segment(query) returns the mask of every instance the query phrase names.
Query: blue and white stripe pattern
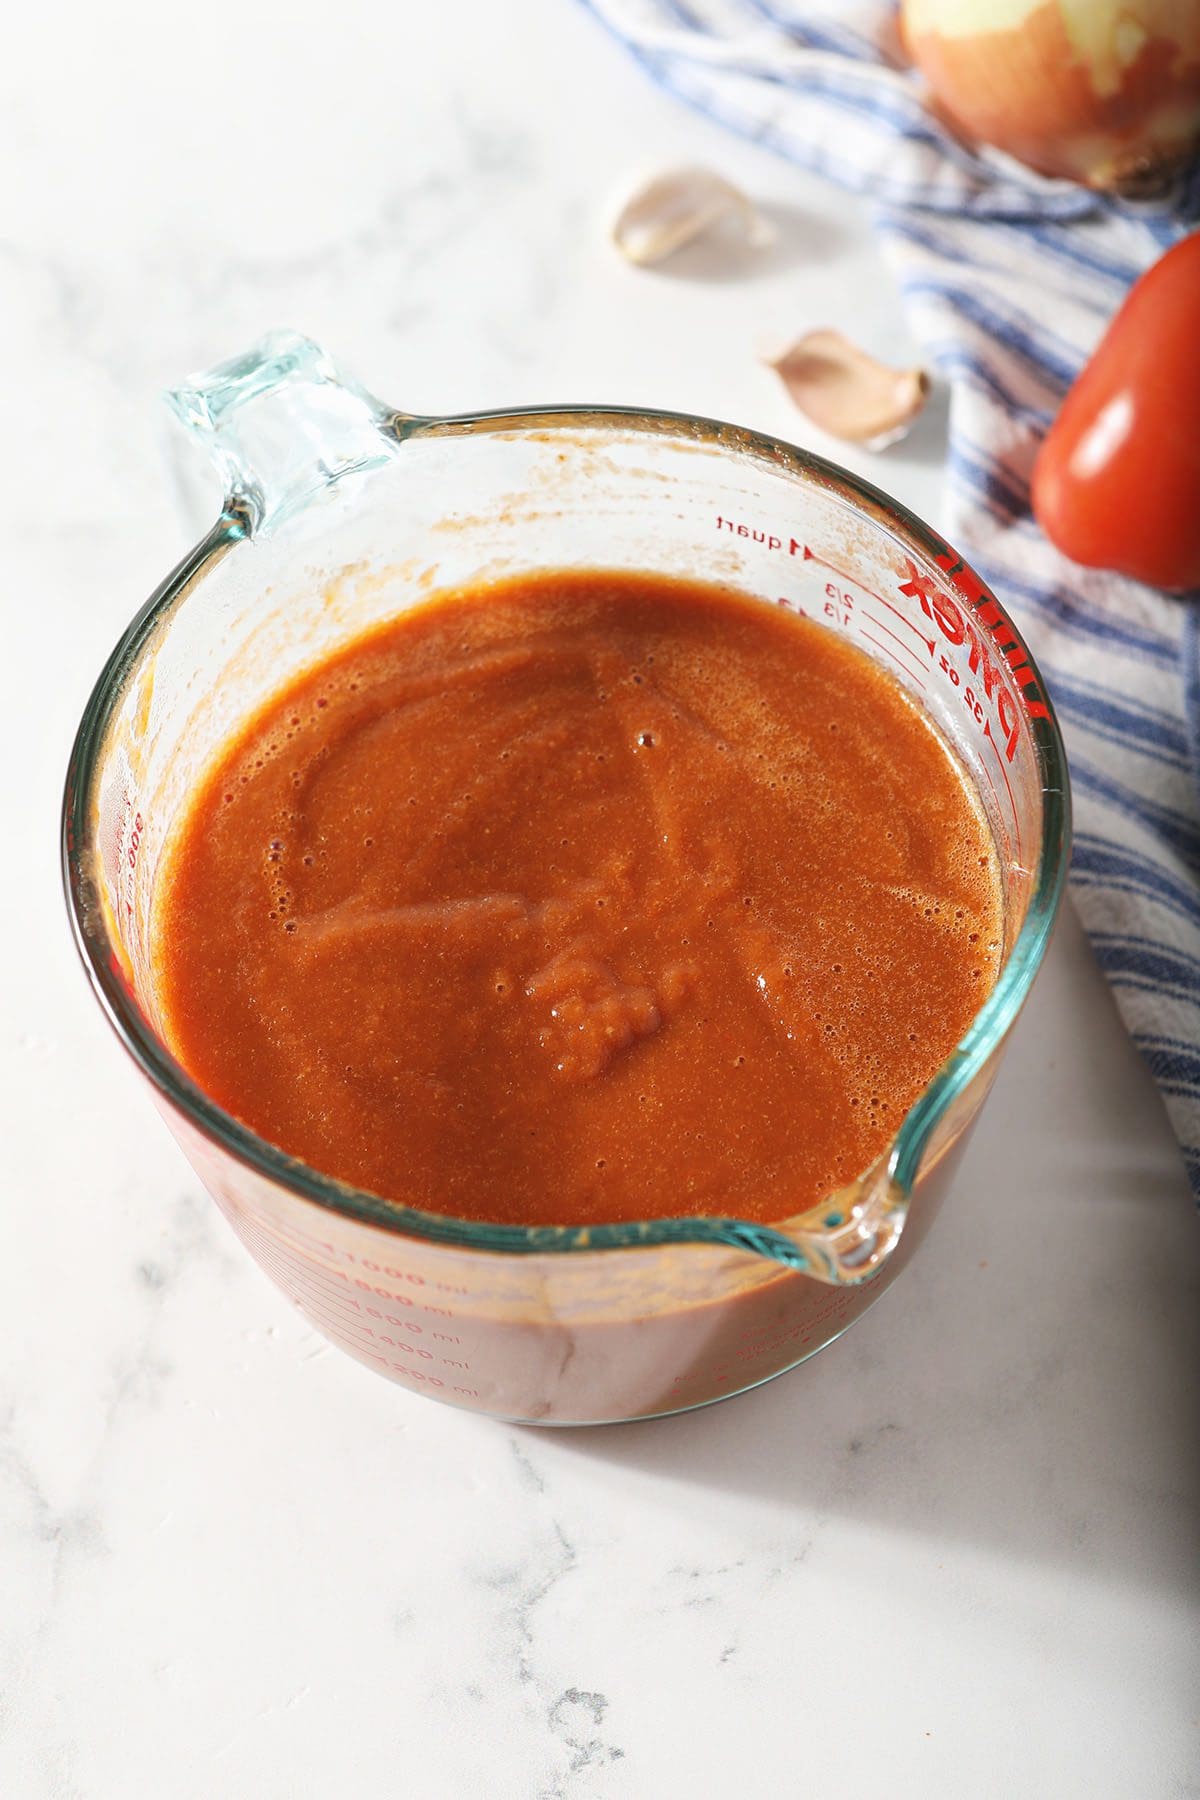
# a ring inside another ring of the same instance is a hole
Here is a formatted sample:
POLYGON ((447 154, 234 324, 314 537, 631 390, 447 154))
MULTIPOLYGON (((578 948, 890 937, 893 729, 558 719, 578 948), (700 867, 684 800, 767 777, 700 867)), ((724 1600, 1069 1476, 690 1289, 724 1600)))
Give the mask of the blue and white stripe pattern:
POLYGON ((911 329, 951 391, 947 533, 1021 621, 1044 672, 1068 742, 1078 828, 1070 891, 1128 1028, 1154 1073, 1179 1138, 1193 1191, 1200 1198, 1200 632, 1196 607, 1119 577, 1081 569, 1055 552, 1029 516, 1029 476, 1037 446, 1064 395, 1132 281, 1200 216, 1200 171, 1156 207, 1119 207, 1069 183, 1043 179, 998 155, 969 152, 931 116, 896 44, 893 7, 884 0, 584 0, 662 87, 739 133, 871 199, 883 250, 897 275, 911 329))

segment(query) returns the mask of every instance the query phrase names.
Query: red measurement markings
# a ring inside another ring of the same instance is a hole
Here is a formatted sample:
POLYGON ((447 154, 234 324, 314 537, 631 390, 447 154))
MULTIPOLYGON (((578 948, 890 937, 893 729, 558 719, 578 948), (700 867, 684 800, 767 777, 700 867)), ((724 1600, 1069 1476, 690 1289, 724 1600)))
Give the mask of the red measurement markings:
MULTIPOLYGON (((344 1289, 322 1286, 318 1270, 295 1267, 262 1243, 255 1243, 253 1252, 263 1268, 305 1317, 339 1332, 381 1341, 427 1360, 433 1356, 432 1352, 377 1330, 365 1321, 369 1317, 397 1332, 405 1332, 414 1337, 425 1336, 426 1327, 409 1318, 393 1318, 377 1308, 363 1308, 360 1302, 344 1289)), ((437 1333, 437 1337, 447 1342, 459 1343, 459 1338, 437 1333)))
POLYGON ((351 1283, 323 1266, 319 1261, 291 1250, 286 1243, 271 1232, 257 1225, 251 1220, 243 1218, 240 1222, 244 1239, 252 1249, 270 1254, 278 1264, 317 1277, 340 1295, 350 1291, 351 1283))
POLYGON ((126 866, 124 873, 124 902, 127 919, 133 916, 133 899, 136 868, 145 831, 144 815, 136 807, 134 800, 127 795, 125 801, 123 837, 128 830, 124 851, 126 866))
MULTIPOLYGON (((385 1332, 378 1332, 369 1327, 363 1327, 368 1338, 387 1347, 391 1350, 427 1362, 444 1360, 428 1348, 410 1343, 404 1339, 396 1338, 385 1332)), ((455 1366, 465 1366, 456 1362, 455 1366)))
POLYGON ((265 1253, 255 1252, 261 1266, 297 1307, 318 1313, 333 1324, 351 1324, 368 1331, 373 1329, 366 1324, 366 1317, 373 1317, 380 1323, 415 1336, 424 1336, 425 1328, 414 1321, 390 1318, 378 1309, 364 1310, 354 1298, 340 1295, 316 1284, 301 1273, 281 1267, 265 1253))
POLYGON ((314 1298, 303 1291, 295 1291, 288 1281, 277 1275, 272 1277, 283 1294, 307 1322, 338 1338, 365 1335, 366 1330, 357 1319, 357 1315, 350 1315, 340 1312, 322 1298, 314 1298))
POLYGON ((899 660, 898 652, 916 662, 919 669, 924 667, 915 651, 863 606, 859 598, 828 581, 825 586, 824 616, 830 619, 843 630, 852 630, 879 648, 884 656, 894 662, 904 675, 923 689, 925 685, 918 675, 911 675, 907 666, 899 660), (892 648, 873 632, 865 628, 868 623, 892 639, 896 647, 892 648))
POLYGON ((962 609, 908 559, 908 578, 899 591, 918 599, 923 612, 935 622, 943 638, 952 646, 961 647, 967 652, 968 669, 987 703, 994 709, 1006 761, 1013 762, 1020 739, 1021 706, 1029 719, 1047 719, 1050 711, 1041 699, 1024 649, 998 603, 979 586, 981 598, 974 614, 962 609), (1022 702, 1015 700, 1006 680, 1020 692, 1022 702))
POLYGON ((356 1310, 361 1303, 342 1289, 333 1287, 324 1281, 317 1272, 301 1268, 289 1260, 281 1256, 268 1244, 247 1243, 254 1257, 277 1279, 301 1282, 331 1302, 356 1310))
POLYGON ((361 1314, 352 1304, 338 1301, 325 1290, 308 1285, 302 1277, 273 1267, 265 1260, 260 1264, 282 1290, 298 1305, 303 1304, 326 1313, 332 1318, 342 1318, 361 1322, 361 1314))
POLYGON ((309 1307, 322 1310, 332 1319, 340 1317, 361 1321, 360 1303, 343 1289, 324 1286, 315 1270, 299 1268, 260 1242, 252 1242, 247 1238, 247 1246, 264 1271, 298 1307, 309 1307))
MULTIPOLYGON (((881 621, 876 619, 864 609, 860 616, 892 640, 897 649, 890 652, 894 658, 898 652, 909 658, 923 671, 925 666, 916 653, 881 621)), ((882 649, 886 649, 879 639, 864 630, 863 635, 868 637, 882 649)), ((925 684, 918 677, 914 677, 923 688, 925 684)))
POLYGON ((988 770, 985 762, 981 761, 980 766, 981 773, 986 781, 994 803, 996 815, 1003 827, 1003 816, 999 796, 992 777, 988 770))
POLYGON ((305 1311, 310 1310, 333 1322, 354 1321, 361 1323, 361 1315, 352 1308, 337 1302, 324 1291, 311 1289, 303 1285, 299 1277, 274 1268, 264 1259, 260 1265, 293 1304, 305 1311))
POLYGON ((804 558, 830 570, 844 581, 856 586, 879 602, 892 613, 924 644, 932 657, 935 646, 934 640, 926 635, 904 612, 885 596, 870 588, 856 576, 818 556, 806 545, 804 549, 804 558))
POLYGON ((1018 811, 1007 771, 1005 759, 991 731, 990 723, 985 723, 984 735, 995 757, 1005 784, 1011 816, 1017 862, 1022 860, 1021 838, 1018 811))
POLYGON ((924 689, 926 685, 920 677, 912 672, 908 667, 900 661, 895 651, 885 644, 864 627, 860 627, 860 635, 880 648, 882 654, 892 660, 895 665, 905 679, 924 689))
MULTIPOLYGON (((1005 763, 1015 757, 1020 725, 1011 697, 1003 685, 999 667, 990 659, 983 637, 990 632, 998 655, 1016 682, 1029 677, 1028 665, 1012 627, 993 598, 982 591, 978 620, 973 621, 920 575, 912 561, 908 562, 908 580, 900 590, 916 599, 951 644, 966 646, 970 671, 979 677, 984 699, 995 707, 998 724, 1005 737, 1002 750, 981 703, 970 688, 963 693, 996 761, 1004 783, 1016 860, 1021 861, 1022 850, 1018 810, 1005 763)), ((927 685, 898 659, 897 649, 923 668, 920 658, 895 631, 862 607, 859 613, 861 634, 892 659, 922 690, 927 685), (867 623, 886 635, 897 648, 891 648, 866 628, 867 623)), ((913 632, 933 657, 936 645, 894 604, 853 575, 813 553, 806 544, 803 555, 877 600, 913 632)), ((998 818, 1004 810, 985 759, 979 764, 991 792, 998 818)), ((1034 717, 1046 715, 1035 691, 1022 693, 1027 708, 1034 717)), ((943 655, 940 666, 954 686, 960 686, 961 677, 943 655)), ((832 594, 831 599, 843 602, 847 616, 838 620, 846 625, 853 610, 852 596, 832 594)))
POLYGON ((428 1282, 424 1276, 405 1269, 360 1256, 325 1239, 309 1236, 295 1229, 276 1225, 272 1231, 277 1240, 298 1255, 321 1262, 327 1268, 326 1258, 349 1264, 374 1274, 383 1274, 413 1285, 431 1288, 440 1291, 466 1294, 468 1289, 441 1282, 428 1282))
POLYGON ((271 1260, 273 1268, 286 1270, 311 1281, 321 1283, 333 1296, 343 1299, 351 1298, 351 1283, 326 1270, 320 1263, 290 1251, 277 1237, 244 1218, 240 1223, 243 1240, 254 1255, 271 1260))
MULTIPOLYGON (((391 1345, 392 1339, 384 1339, 353 1315, 340 1314, 323 1301, 316 1301, 306 1295, 289 1292, 285 1284, 281 1282, 280 1286, 296 1308, 307 1321, 337 1338, 364 1343, 385 1341, 391 1345)), ((424 1352, 427 1357, 433 1353, 424 1352)))
MULTIPOLYGON (((992 637, 997 652, 1008 666, 1012 678, 1022 695, 1026 712, 1031 720, 1050 720, 1050 710, 1042 696, 1038 682, 1015 627, 992 593, 949 547, 942 544, 935 558, 945 577, 963 599, 977 624, 992 637)), ((1013 760, 1012 748, 1006 743, 1005 749, 1008 760, 1013 760)), ((1001 718, 1001 728, 1007 732, 1007 722, 1001 718)), ((923 611, 930 611, 922 597, 923 611)), ((938 622, 945 631, 945 622, 939 618, 938 622)), ((951 602, 950 613, 956 611, 951 602)))
MULTIPOLYGON (((452 1309, 423 1304, 405 1294, 369 1281, 363 1276, 339 1269, 331 1269, 307 1250, 295 1247, 294 1241, 282 1234, 268 1233, 247 1220, 243 1220, 242 1228, 244 1240, 255 1255, 265 1261, 268 1254, 274 1259, 273 1267, 281 1266, 303 1273, 310 1281, 322 1283, 333 1296, 358 1302, 354 1295, 370 1295, 402 1307, 414 1308, 448 1318, 455 1317, 452 1309)), ((354 1258, 360 1268, 387 1273, 395 1279, 425 1285, 422 1278, 391 1267, 354 1258)))
POLYGON ((346 1318, 337 1316, 331 1311, 306 1299, 302 1296, 288 1295, 296 1308, 308 1322, 335 1336, 351 1338, 363 1341, 374 1335, 356 1327, 346 1318))
POLYGON ((342 1326, 318 1319, 312 1319, 312 1323, 345 1346, 371 1351, 380 1346, 379 1353, 384 1354, 392 1347, 384 1340, 350 1331, 342 1326))

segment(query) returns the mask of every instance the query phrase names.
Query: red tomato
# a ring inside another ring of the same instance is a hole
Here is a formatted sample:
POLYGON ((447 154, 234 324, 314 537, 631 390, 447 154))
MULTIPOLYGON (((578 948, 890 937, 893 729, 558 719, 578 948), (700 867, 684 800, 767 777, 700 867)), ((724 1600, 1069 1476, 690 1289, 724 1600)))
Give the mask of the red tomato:
POLYGON ((1183 590, 1200 586, 1200 235, 1197 231, 1174 246, 1137 281, 1065 401, 1039 453, 1033 472, 1032 497, 1035 515, 1049 538, 1072 559, 1085 565, 1113 570, 1161 588, 1183 590))

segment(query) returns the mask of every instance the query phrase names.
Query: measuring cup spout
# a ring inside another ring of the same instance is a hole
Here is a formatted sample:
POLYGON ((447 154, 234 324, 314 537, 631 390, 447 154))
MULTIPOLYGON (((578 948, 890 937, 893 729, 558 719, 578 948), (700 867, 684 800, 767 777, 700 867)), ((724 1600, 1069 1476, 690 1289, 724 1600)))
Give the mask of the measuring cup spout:
POLYGON ((376 398, 340 368, 322 347, 296 331, 273 331, 244 354, 189 379, 166 393, 167 404, 215 465, 225 485, 226 519, 250 537, 309 503, 348 474, 388 461, 404 435, 398 423, 416 423, 376 398))
POLYGON ((894 1175, 895 1149, 892 1145, 870 1170, 852 1184, 829 1195, 821 1205, 792 1222, 772 1227, 739 1226, 728 1235, 740 1246, 833 1286, 858 1285, 876 1274, 895 1251, 906 1223, 910 1193, 894 1175))

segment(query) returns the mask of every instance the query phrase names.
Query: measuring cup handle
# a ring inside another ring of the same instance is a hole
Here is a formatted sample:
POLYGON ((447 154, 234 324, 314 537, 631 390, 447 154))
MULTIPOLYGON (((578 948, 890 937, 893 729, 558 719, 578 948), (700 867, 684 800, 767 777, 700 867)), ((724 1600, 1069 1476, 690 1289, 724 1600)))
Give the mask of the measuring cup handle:
POLYGON ((166 393, 167 403, 192 437, 206 451, 225 483, 225 514, 253 537, 350 473, 386 461, 398 448, 397 422, 403 418, 342 372, 321 346, 297 332, 275 330, 244 354, 193 377, 166 393))

